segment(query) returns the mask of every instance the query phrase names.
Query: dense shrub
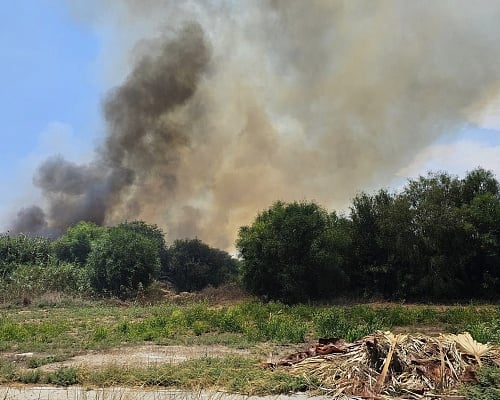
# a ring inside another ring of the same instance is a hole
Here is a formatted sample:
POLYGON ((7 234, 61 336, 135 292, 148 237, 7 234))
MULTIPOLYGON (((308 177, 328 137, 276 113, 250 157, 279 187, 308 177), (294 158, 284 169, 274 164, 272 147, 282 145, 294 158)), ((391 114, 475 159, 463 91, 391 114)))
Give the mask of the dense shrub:
POLYGON ((91 250, 92 243, 102 236, 105 232, 106 228, 98 226, 91 222, 81 221, 67 229, 66 233, 61 237, 54 241, 53 245, 52 245, 55 256, 60 260, 78 264, 84 265, 91 250))
POLYGON ((0 235, 0 277, 4 277, 20 265, 26 264, 42 266, 49 264, 51 257, 50 239, 39 237, 32 237, 22 234, 11 236, 5 233, 0 235))
POLYGON ((204 243, 198 239, 186 239, 175 241, 168 251, 169 262, 167 272, 168 277, 175 285, 179 291, 197 291, 210 286, 217 286, 235 279, 237 274, 237 261, 231 257, 228 253, 211 247, 204 243))
POLYGON ((270 299, 291 303, 313 299, 330 298, 341 293, 347 283, 347 276, 344 270, 346 259, 346 250, 349 244, 348 225, 345 220, 327 212, 315 203, 287 203, 277 202, 269 209, 259 214, 253 224, 240 229, 236 245, 242 258, 242 282, 249 292, 270 299))
POLYGON ((148 224, 143 221, 136 221, 126 222, 119 225, 119 227, 124 229, 129 230, 142 235, 146 237, 155 243, 157 248, 160 260, 162 273, 167 270, 168 264, 168 254, 166 245, 165 236, 164 232, 155 224, 148 224))
POLYGON ((400 193, 392 194, 382 190, 373 195, 362 193, 356 196, 351 207, 353 257, 350 271, 353 292, 392 299, 398 299, 451 301, 475 298, 498 299, 500 291, 500 192, 498 183, 490 172, 477 168, 462 179, 443 173, 433 173, 409 181, 400 193))
POLYGON ((0 300, 4 303, 20 303, 29 304, 35 298, 53 292, 64 293, 71 295, 88 294, 90 290, 89 280, 86 271, 80 267, 69 263, 54 263, 46 266, 31 265, 20 265, 7 276, 0 280, 0 300))
POLYGON ((87 266, 92 286, 97 293, 125 297, 133 295, 139 290, 148 286, 158 275, 160 267, 160 261, 156 242, 141 234, 122 227, 112 227, 100 238, 94 244, 87 260, 87 266))
POLYGON ((496 366, 487 366, 480 369, 477 374, 477 384, 467 386, 463 387, 463 393, 471 400, 496 400, 500 398, 500 367, 496 366))

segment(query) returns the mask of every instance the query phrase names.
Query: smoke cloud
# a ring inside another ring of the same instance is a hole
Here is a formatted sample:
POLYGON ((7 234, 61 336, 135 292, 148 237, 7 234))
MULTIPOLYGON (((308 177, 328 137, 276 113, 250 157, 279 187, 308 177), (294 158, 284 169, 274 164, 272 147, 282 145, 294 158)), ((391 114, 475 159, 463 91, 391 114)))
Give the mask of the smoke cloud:
POLYGON ((251 222, 258 212, 279 199, 286 201, 312 199, 330 208, 344 208, 356 192, 389 184, 396 172, 409 163, 414 154, 441 136, 458 132, 496 93, 500 79, 500 5, 490 1, 475 5, 468 1, 256 1, 252 2, 214 1, 167 2, 156 0, 130 2, 71 2, 75 14, 98 29, 108 23, 106 41, 127 52, 102 60, 121 70, 124 59, 131 61, 120 84, 109 92, 103 103, 107 132, 90 165, 77 165, 58 156, 48 159, 36 172, 34 180, 48 202, 46 207, 23 208, 10 231, 57 234, 78 220, 88 220, 107 225, 138 218, 164 227, 170 239, 195 236, 215 246, 230 250, 240 226, 251 222))

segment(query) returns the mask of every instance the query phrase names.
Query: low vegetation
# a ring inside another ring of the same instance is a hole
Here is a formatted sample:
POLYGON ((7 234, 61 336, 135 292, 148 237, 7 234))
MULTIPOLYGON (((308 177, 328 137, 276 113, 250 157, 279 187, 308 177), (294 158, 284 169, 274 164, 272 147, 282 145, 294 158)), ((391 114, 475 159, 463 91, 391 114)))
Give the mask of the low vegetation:
MULTIPOLYGON (((189 389, 218 388, 250 394, 279 393, 315 388, 315 383, 305 377, 295 378, 283 371, 263 370, 258 364, 271 352, 275 354, 290 351, 288 345, 293 344, 300 349, 320 337, 338 336, 354 341, 375 330, 457 332, 468 330, 478 340, 500 344, 500 306, 424 306, 412 305, 292 306, 274 302, 266 303, 248 300, 221 307, 208 302, 190 301, 184 304, 163 303, 154 305, 129 304, 120 306, 97 302, 86 305, 65 303, 55 307, 4 308, 0 320, 0 349, 4 355, 0 363, 0 382, 7 382, 100 385, 138 385, 176 387, 189 389), (54 371, 42 369, 43 365, 66 359, 81 352, 136 345, 143 343, 197 345, 216 344, 249 349, 250 356, 232 355, 189 360, 180 364, 164 364, 152 366, 125 366, 109 365, 101 369, 87 369, 83 367, 60 367, 54 371), (23 362, 13 362, 12 354, 33 352, 37 355, 23 362)), ((468 387, 470 391, 482 389, 468 387)))

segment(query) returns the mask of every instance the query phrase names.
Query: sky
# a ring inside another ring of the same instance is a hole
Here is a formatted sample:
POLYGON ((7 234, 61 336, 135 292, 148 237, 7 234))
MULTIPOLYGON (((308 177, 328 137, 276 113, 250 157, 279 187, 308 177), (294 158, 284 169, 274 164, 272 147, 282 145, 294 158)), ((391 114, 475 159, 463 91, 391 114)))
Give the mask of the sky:
POLYGON ((103 89, 95 65, 100 49, 100 41, 96 34, 73 19, 62 2, 47 0, 0 1, 0 47, 2 51, 2 61, 0 65, 0 116, 2 122, 0 148, 0 212, 4 224, 11 213, 17 209, 20 203, 38 195, 31 182, 35 168, 42 160, 53 153, 64 153, 77 160, 88 159, 100 130, 100 103, 103 89))
MULTIPOLYGON (((69 0, 17 0, 0 2, 0 46, 2 53, 0 68, 0 115, 1 119, 0 164, 0 231, 6 230, 10 220, 21 207, 40 201, 42 195, 32 181, 36 168, 51 155, 60 154, 75 163, 87 163, 93 159, 95 149, 105 135, 105 125, 102 108, 106 93, 123 79, 129 69, 123 67, 123 60, 128 59, 124 49, 133 48, 136 36, 133 29, 141 30, 144 26, 131 24, 129 32, 122 32, 124 40, 118 35, 117 20, 113 20, 113 13, 106 9, 101 19, 91 15, 92 6, 74 7, 69 0)), ((409 178, 431 171, 442 170, 461 176, 477 166, 492 170, 500 179, 500 90, 483 104, 474 104, 474 112, 468 113, 467 123, 456 126, 429 142, 415 147, 415 151, 407 153, 403 161, 393 165, 374 181, 362 181, 352 191, 372 190, 379 187, 399 188, 409 178)), ((275 125, 291 126, 295 123, 284 118, 275 125)), ((219 40, 215 31, 209 33, 215 48, 219 40)), ((278 115, 283 103, 280 99, 280 105, 268 113, 278 115)), ((235 56, 246 57, 244 47, 235 56)))

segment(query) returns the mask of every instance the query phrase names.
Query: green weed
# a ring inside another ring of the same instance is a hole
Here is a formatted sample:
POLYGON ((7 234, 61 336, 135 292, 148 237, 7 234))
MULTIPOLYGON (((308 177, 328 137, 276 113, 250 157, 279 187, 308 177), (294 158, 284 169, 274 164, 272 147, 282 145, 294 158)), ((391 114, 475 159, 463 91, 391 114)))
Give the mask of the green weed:
POLYGON ((500 398, 500 367, 488 366, 479 370, 477 378, 478 378, 478 384, 463 387, 462 390, 463 394, 466 395, 469 400, 496 400, 500 398))
POLYGON ((28 358, 26 362, 28 368, 33 369, 40 367, 44 365, 53 363, 63 361, 67 358, 63 356, 48 356, 46 357, 36 357, 28 358))
POLYGON ((275 393, 286 393, 307 390, 312 381, 306 377, 293 377, 285 371, 272 371, 258 367, 258 360, 237 356, 228 356, 223 358, 216 358, 206 357, 199 359, 186 361, 180 364, 168 364, 145 368, 125 368, 112 365, 101 370, 89 371, 83 384, 90 384, 102 386, 124 385, 174 387, 191 390, 214 389, 223 389, 228 391, 251 395, 275 393))
POLYGON ((36 384, 41 382, 41 374, 40 370, 36 369, 32 370, 29 370, 21 372, 17 379, 20 383, 29 384, 36 384))
POLYGON ((371 315, 367 319, 367 314, 365 310, 361 313, 356 309, 334 308, 325 310, 316 314, 314 320, 316 331, 320 337, 340 337, 350 341, 355 341, 372 332, 384 328, 384 325, 371 315))
POLYGON ((470 324, 466 324, 463 330, 469 332, 473 337, 473 338, 482 343, 490 342, 500 344, 500 319, 491 319, 493 320, 482 322, 478 322, 470 324))
POLYGON ((80 383, 78 377, 78 369, 71 367, 60 367, 54 372, 44 376, 44 383, 54 384, 61 386, 68 386, 80 383))
POLYGON ((15 378, 16 370, 15 364, 9 361, 5 361, 1 359, 0 360, 0 384, 12 381, 15 378))

